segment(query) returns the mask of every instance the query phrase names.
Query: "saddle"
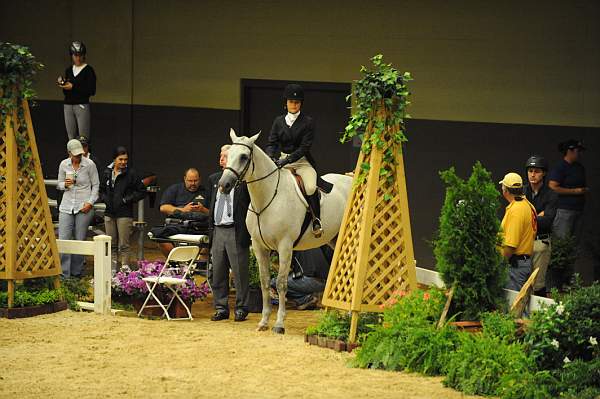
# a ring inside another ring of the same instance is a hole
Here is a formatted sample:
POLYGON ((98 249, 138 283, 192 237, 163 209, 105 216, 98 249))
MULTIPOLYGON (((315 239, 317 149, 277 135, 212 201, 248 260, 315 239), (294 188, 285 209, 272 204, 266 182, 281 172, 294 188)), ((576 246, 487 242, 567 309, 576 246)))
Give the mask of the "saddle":
MULTIPOLYGON (((317 188, 319 192, 319 198, 321 192, 327 193, 331 192, 333 188, 333 184, 330 183, 324 180, 319 176, 317 176, 317 188)), ((306 191, 302 177, 296 173, 295 169, 291 170, 293 175, 300 190, 306 199, 307 196, 306 191)))

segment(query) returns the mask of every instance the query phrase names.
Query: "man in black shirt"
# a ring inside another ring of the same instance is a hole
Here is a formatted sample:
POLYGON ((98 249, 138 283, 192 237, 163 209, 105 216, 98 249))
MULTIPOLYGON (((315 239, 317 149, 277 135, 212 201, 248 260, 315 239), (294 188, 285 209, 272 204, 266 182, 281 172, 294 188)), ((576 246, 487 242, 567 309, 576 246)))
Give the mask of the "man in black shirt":
POLYGON ((582 218, 585 202, 585 195, 589 189, 586 186, 585 169, 578 161, 582 153, 585 149, 580 141, 574 140, 569 140, 559 145, 559 150, 563 155, 563 160, 550 172, 548 186, 558 194, 557 213, 553 223, 553 234, 558 237, 575 236, 577 240, 581 234, 582 218))
POLYGON ((545 178, 548 168, 548 164, 545 158, 538 155, 533 155, 527 160, 526 165, 528 184, 525 189, 525 194, 528 201, 535 207, 537 216, 537 235, 534 242, 532 261, 533 269, 539 268, 539 271, 534 286, 534 294, 544 296, 546 293, 546 275, 551 253, 551 243, 552 225, 556 214, 557 194, 546 185, 545 178))
MULTIPOLYGON (((201 179, 200 174, 196 168, 190 168, 185 172, 183 182, 174 184, 167 188, 161 198, 160 211, 168 217, 185 220, 194 220, 200 222, 205 221, 208 225, 208 210, 204 205, 206 194, 206 190, 201 184, 201 179)), ((161 250, 166 257, 174 246, 170 243, 159 243, 161 250)), ((185 233, 190 233, 186 229, 185 233)))

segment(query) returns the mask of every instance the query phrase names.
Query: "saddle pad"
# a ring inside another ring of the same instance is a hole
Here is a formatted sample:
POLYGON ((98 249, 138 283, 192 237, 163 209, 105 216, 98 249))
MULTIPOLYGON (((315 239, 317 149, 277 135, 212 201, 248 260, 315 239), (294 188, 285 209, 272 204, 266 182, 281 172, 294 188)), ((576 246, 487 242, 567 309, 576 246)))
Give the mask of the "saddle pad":
POLYGON ((169 239, 181 242, 186 242, 199 244, 202 243, 208 243, 209 239, 208 235, 202 235, 182 234, 174 234, 176 235, 169 236, 169 239))
MULTIPOLYGON (((317 192, 319 193, 320 205, 322 205, 323 197, 322 193, 326 193, 326 194, 331 192, 333 188, 333 184, 330 183, 324 180, 319 176, 317 178, 317 185, 318 189, 317 192)), ((296 193, 300 199, 304 206, 308 208, 308 204, 305 197, 300 188, 294 175, 290 171, 289 176, 293 181, 296 193)))
POLYGON ((152 232, 148 232, 148 237, 153 240, 158 240, 179 242, 183 243, 196 244, 207 244, 209 241, 209 236, 207 235, 179 234, 176 234, 169 236, 166 238, 158 238, 153 236, 152 232))

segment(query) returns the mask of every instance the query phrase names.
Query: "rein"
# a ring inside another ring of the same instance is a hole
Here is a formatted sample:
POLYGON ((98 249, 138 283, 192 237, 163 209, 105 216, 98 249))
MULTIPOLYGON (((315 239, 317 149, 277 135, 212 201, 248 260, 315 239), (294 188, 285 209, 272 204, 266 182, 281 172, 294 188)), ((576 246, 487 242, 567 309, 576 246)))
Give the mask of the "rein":
MULTIPOLYGON (((259 232, 262 241, 265 247, 271 250, 275 250, 268 245, 263 237, 260 222, 260 216, 272 203, 277 196, 279 184, 280 184, 281 172, 280 168, 276 167, 275 169, 264 176, 250 181, 246 181, 246 184, 256 183, 265 179, 278 172, 277 181, 273 195, 270 200, 264 208, 258 212, 253 209, 252 203, 250 203, 249 211, 256 215, 259 232)), ((248 160, 242 171, 238 173, 236 170, 230 167, 225 167, 224 170, 230 170, 237 178, 235 186, 239 185, 244 178, 251 164, 252 164, 252 174, 254 172, 253 147, 247 145, 243 143, 232 143, 232 145, 240 145, 250 149, 250 155, 248 160)))

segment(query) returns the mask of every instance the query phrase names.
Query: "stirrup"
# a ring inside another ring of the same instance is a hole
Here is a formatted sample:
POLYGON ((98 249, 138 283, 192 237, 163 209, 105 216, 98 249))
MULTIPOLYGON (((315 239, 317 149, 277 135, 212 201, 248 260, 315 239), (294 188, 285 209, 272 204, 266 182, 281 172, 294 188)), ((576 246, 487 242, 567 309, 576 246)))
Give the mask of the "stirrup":
POLYGON ((323 229, 322 227, 321 220, 320 219, 315 217, 312 222, 312 231, 313 235, 317 238, 320 238, 323 233, 323 229))

